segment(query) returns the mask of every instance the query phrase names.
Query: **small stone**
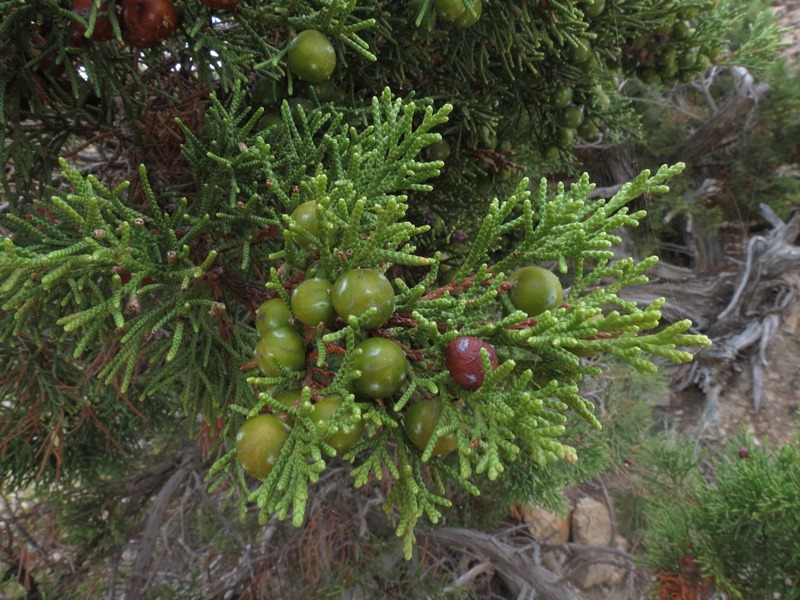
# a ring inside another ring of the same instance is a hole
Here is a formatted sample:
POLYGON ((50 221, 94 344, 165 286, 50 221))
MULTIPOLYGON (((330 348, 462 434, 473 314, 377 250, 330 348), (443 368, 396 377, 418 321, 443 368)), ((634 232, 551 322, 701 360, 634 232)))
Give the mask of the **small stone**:
POLYGON ((562 544, 568 541, 570 532, 569 521, 564 517, 556 513, 553 513, 539 507, 529 507, 525 508, 520 508, 521 518, 528 526, 530 534, 538 541, 543 543, 558 544, 562 544))
POLYGON ((610 516, 606 505, 590 497, 586 497, 579 500, 572 515, 572 533, 574 541, 581 544, 593 546, 605 546, 611 543, 612 526, 610 516))
POLYGON ((621 565, 602 563, 595 563, 586 565, 578 571, 574 579, 575 583, 581 588, 585 590, 600 585, 611 587, 618 585, 623 581, 628 569, 621 565))
MULTIPOLYGON (((582 589, 588 589, 597 586, 605 586, 610 589, 623 583, 628 571, 627 561, 622 557, 609 554, 604 557, 608 561, 589 564, 579 569, 574 580, 582 589)), ((616 535, 614 539, 613 547, 623 552, 627 552, 629 548, 629 541, 622 536, 616 535)), ((610 600, 615 595, 609 593, 606 597, 610 600)), ((624 594, 619 598, 625 598, 624 594)))
POLYGON ((553 550, 542 552, 541 557, 541 562, 542 566, 559 577, 563 576, 563 565, 565 561, 565 554, 561 552, 553 550))

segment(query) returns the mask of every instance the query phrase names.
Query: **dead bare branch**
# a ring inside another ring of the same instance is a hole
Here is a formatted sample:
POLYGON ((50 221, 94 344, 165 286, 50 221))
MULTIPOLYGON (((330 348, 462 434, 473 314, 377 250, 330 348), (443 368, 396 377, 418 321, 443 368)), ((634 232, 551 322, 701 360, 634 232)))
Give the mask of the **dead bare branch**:
MULTIPOLYGON (((678 389, 697 384, 706 396, 705 427, 718 428, 720 394, 735 373, 745 368, 738 363, 744 360, 752 375, 752 406, 757 412, 761 406, 763 387, 763 370, 767 367, 766 350, 781 326, 787 310, 800 294, 800 248, 796 243, 800 230, 800 213, 796 213, 785 223, 767 206, 761 204, 761 213, 772 229, 749 240, 741 263, 718 266, 716 271, 702 272, 683 269, 673 272, 666 268, 656 272, 662 277, 647 286, 631 289, 627 297, 641 303, 646 303, 662 296, 669 300, 663 312, 673 318, 691 318, 699 330, 705 333, 712 339, 713 345, 697 354, 692 364, 678 373, 678 389)), ((714 262, 697 258, 697 263, 710 264, 714 262)), ((695 246, 695 251, 702 251, 703 246, 695 246)))
POLYGON ((477 531, 457 528, 441 528, 421 534, 437 541, 447 543, 460 548, 468 548, 483 561, 489 561, 494 565, 495 571, 503 580, 511 591, 513 597, 543 600, 583 600, 580 596, 554 574, 522 554, 521 549, 499 540, 493 535, 477 531))
MULTIPOLYGON (((711 118, 704 122, 674 154, 671 163, 679 160, 689 163, 699 162, 703 157, 729 140, 733 141, 737 133, 743 130, 747 115, 769 92, 770 86, 764 82, 754 85, 737 85, 718 107, 711 118)), ((741 75, 737 72, 733 72, 734 76, 740 78, 736 81, 744 80, 746 76, 741 75)))
POLYGON ((126 589, 125 596, 126 600, 138 600, 146 590, 148 579, 149 567, 152 562, 158 536, 165 514, 175 495, 194 470, 198 468, 201 462, 200 452, 196 451, 184 453, 177 468, 172 474, 154 500, 140 540, 137 557, 132 569, 132 573, 126 589))

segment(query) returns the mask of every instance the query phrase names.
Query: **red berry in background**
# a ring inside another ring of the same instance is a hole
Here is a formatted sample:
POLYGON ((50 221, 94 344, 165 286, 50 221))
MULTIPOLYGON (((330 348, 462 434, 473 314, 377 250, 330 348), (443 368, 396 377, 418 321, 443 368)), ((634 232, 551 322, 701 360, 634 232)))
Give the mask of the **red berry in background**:
POLYGON ((49 76, 57 80, 62 78, 66 71, 66 59, 58 63, 59 56, 59 52, 55 50, 47 53, 42 52, 41 47, 46 44, 46 40, 51 36, 53 29, 53 23, 51 19, 47 18, 39 25, 32 24, 33 26, 30 33, 32 41, 34 39, 34 53, 42 58, 37 67, 38 73, 49 76))
POLYGON ((171 0, 124 0, 123 5, 122 17, 125 41, 130 45, 136 48, 148 48, 171 36, 177 27, 178 21, 177 11, 171 0))
POLYGON ((467 242, 469 238, 467 234, 461 229, 455 229, 451 235, 450 242, 454 245, 459 245, 463 244, 467 242))
POLYGON ((738 456, 742 459, 748 458, 749 456, 749 449, 746 447, 740 447, 738 451, 738 456))
POLYGON ((239 4, 240 0, 200 0, 202 4, 210 7, 216 9, 228 10, 233 8, 239 4))
MULTIPOLYGON (((114 34, 113 28, 107 14, 108 8, 108 4, 107 0, 102 0, 99 9, 92 34, 89 38, 94 41, 108 41, 114 38, 114 34)), ((73 0, 71 10, 88 21, 90 14, 93 0, 73 0)), ((87 29, 82 24, 74 23, 75 32, 79 36, 83 36, 87 29)))
POLYGON ((495 349, 491 344, 476 337, 464 336, 455 339, 449 343, 445 351, 445 364, 457 384, 469 391, 477 390, 484 382, 484 370, 480 352, 480 348, 486 348, 492 369, 497 369, 498 361, 495 349))
POLYGON ((61 79, 66 71, 64 63, 57 63, 58 56, 57 52, 50 52, 43 58, 39 66, 39 72, 50 75, 55 79, 61 79))
POLYGON ((696 571, 698 567, 693 556, 688 554, 681 556, 680 563, 682 568, 688 571, 696 571))

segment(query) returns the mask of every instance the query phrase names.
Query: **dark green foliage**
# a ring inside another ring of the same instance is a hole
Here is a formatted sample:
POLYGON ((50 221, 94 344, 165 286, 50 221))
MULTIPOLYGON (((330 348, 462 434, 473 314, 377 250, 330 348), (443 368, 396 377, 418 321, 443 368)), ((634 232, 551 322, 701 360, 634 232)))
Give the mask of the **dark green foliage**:
MULTIPOLYGON (((211 11, 196 0, 181 3, 180 24, 175 35, 133 59, 131 49, 121 44, 120 24, 111 10, 116 39, 102 44, 72 34, 80 18, 54 0, 38 0, 25 3, 7 1, 1 28, 0 117, 13 144, 3 144, 3 159, 13 158, 17 173, 14 179, 17 191, 26 196, 35 192, 30 184, 47 182, 61 148, 69 141, 69 131, 116 137, 135 165, 163 152, 158 112, 194 104, 207 87, 229 94, 238 84, 256 79, 275 83, 271 101, 261 93, 247 102, 274 114, 283 95, 300 102, 333 100, 356 117, 366 101, 388 86, 399 93, 432 98, 437 105, 453 104, 454 116, 442 132, 453 148, 450 192, 440 194, 448 204, 463 205, 463 195, 479 178, 505 178, 528 169, 550 169, 570 164, 570 144, 556 145, 564 125, 550 99, 556 86, 570 86, 574 105, 583 107, 586 117, 612 138, 631 131, 630 111, 616 92, 618 76, 642 74, 659 53, 691 51, 705 58, 718 47, 726 52, 681 69, 681 75, 697 75, 710 60, 720 64, 760 58, 763 65, 774 45, 774 32, 763 26, 755 28, 750 37, 736 40, 742 49, 725 47, 726 33, 742 15, 741 9, 717 0, 609 2, 599 15, 591 16, 585 6, 568 2, 485 3, 480 20, 467 29, 441 20, 430 28, 417 20, 433 10, 430 0, 411 6, 404 2, 315 4, 242 2, 234 11, 211 11), (326 92, 295 79, 284 61, 291 37, 306 29, 319 29, 334 42, 338 63, 326 92), (681 37, 671 31, 675 22, 689 23, 690 35, 681 37), (33 114, 46 126, 34 129, 22 125, 33 114), (126 132, 115 126, 124 120, 126 132), (185 76, 193 71, 198 80, 185 76)), ((97 16, 93 7, 85 26, 97 16)))
POLYGON ((759 600, 777 597, 793 599, 800 597, 797 578, 800 571, 800 550, 797 533, 800 528, 800 451, 796 443, 788 443, 776 449, 764 448, 751 436, 743 433, 732 438, 724 451, 707 461, 711 474, 707 478, 696 448, 684 441, 670 442, 657 438, 640 455, 639 487, 644 505, 644 539, 647 551, 643 560, 645 564, 662 572, 679 574, 690 580, 706 579, 720 591, 734 598, 759 600))
POLYGON ((24 336, 0 346, 0 363, 2 367, 0 414, 0 473, 5 489, 25 489, 32 485, 46 486, 56 482, 65 484, 93 473, 109 475, 124 467, 139 450, 142 428, 147 427, 150 435, 157 436, 176 429, 175 407, 131 402, 113 386, 107 386, 86 374, 96 372, 107 348, 99 347, 83 360, 75 361, 61 354, 63 346, 44 337, 38 346, 24 336))

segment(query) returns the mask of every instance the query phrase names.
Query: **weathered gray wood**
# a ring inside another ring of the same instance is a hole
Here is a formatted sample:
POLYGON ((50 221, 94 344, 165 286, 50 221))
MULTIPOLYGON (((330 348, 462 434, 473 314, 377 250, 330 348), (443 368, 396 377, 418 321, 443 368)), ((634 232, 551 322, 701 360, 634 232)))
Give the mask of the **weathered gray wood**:
POLYGON ((496 536, 478 531, 456 528, 442 528, 425 532, 423 535, 440 542, 451 544, 461 549, 468 548, 481 558, 491 562, 497 575, 502 578, 514 597, 529 600, 584 600, 567 583, 523 553, 522 549, 500 541, 496 536))
POLYGON ((767 365, 765 354, 770 342, 779 329, 788 306, 800 296, 800 248, 796 244, 800 229, 800 213, 795 213, 785 224, 767 205, 761 205, 762 216, 773 227, 768 233, 750 238, 742 261, 731 262, 715 272, 701 273, 681 268, 672 269, 667 265, 655 270, 657 277, 650 284, 625 291, 625 297, 641 303, 648 303, 661 296, 668 300, 663 312, 668 319, 691 318, 698 330, 711 338, 714 345, 698 352, 692 364, 680 372, 680 386, 697 385, 706 395, 706 414, 708 422, 716 424, 720 392, 736 371, 749 367, 753 377, 752 402, 755 410, 760 409, 762 390, 763 370, 767 365))
POLYGON ((697 163, 709 153, 725 143, 734 141, 739 132, 744 130, 747 116, 757 103, 766 97, 770 89, 769 84, 763 83, 753 85, 752 80, 748 73, 738 74, 738 83, 731 92, 719 106, 710 119, 704 122, 673 155, 671 162, 682 161, 688 164, 697 163))

